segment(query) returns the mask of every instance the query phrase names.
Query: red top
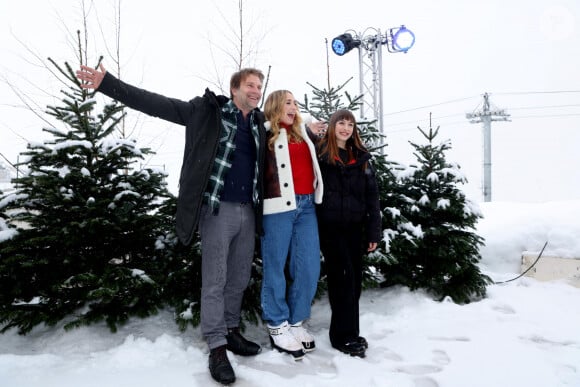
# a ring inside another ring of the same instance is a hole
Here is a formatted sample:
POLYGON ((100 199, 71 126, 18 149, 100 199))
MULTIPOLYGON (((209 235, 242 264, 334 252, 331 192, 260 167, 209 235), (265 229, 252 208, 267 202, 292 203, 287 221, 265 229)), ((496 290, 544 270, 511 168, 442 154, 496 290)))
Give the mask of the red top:
POLYGON ((289 142, 289 150, 295 194, 310 194, 314 193, 314 171, 310 152, 307 143, 304 141, 297 143, 292 141, 292 138, 289 142))

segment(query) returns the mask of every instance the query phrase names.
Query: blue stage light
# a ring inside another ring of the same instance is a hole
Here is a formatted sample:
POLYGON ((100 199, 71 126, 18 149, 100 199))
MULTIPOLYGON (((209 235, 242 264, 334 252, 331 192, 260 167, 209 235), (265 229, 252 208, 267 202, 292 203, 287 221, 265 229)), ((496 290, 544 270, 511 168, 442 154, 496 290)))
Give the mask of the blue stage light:
POLYGON ((340 35, 332 40, 332 49, 335 54, 341 56, 352 50, 360 45, 360 41, 353 39, 352 35, 348 33, 343 33, 345 34, 340 35))

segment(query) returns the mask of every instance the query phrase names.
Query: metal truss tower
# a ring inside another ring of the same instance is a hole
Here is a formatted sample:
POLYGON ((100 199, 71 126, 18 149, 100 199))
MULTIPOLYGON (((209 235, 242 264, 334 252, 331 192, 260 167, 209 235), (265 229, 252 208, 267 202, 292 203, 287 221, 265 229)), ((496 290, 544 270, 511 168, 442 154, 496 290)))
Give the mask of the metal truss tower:
POLYGON ((360 113, 362 118, 366 120, 376 120, 379 130, 384 134, 383 115, 382 62, 382 47, 386 45, 388 52, 394 53, 401 52, 406 53, 413 45, 415 41, 415 35, 403 25, 396 28, 391 28, 385 33, 375 28, 368 28, 362 32, 350 30, 333 39, 332 44, 333 51, 338 55, 342 56, 354 48, 358 48, 359 64, 359 91, 362 98, 360 113))
POLYGON ((378 128, 384 134, 383 115, 382 67, 382 38, 379 30, 376 35, 368 36, 361 40, 361 45, 358 50, 359 62, 359 91, 362 96, 362 103, 360 112, 362 119, 376 119, 378 128))

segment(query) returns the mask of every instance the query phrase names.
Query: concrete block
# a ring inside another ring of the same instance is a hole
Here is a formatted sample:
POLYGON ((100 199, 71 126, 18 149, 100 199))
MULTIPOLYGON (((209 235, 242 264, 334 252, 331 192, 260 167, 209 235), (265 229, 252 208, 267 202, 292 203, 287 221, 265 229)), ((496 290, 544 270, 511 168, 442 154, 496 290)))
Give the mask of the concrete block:
MULTIPOLYGON (((573 286, 580 287, 580 258, 563 258, 559 257, 542 255, 539 260, 532 269, 528 271, 525 275, 541 281, 564 280, 573 286)), ((522 253, 522 265, 521 269, 522 273, 529 268, 538 257, 538 253, 522 253)))

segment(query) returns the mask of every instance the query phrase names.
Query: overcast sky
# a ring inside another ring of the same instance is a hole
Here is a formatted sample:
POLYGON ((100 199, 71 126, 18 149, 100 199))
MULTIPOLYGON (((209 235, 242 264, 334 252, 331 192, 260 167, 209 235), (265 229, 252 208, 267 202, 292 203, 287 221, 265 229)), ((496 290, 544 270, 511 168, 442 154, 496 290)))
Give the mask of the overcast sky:
MULTIPOLYGON (((246 64, 271 72, 267 91, 283 88, 291 89, 300 101, 305 93, 312 95, 308 82, 322 88, 327 87, 327 73, 334 88, 352 78, 346 89, 358 95, 359 68, 357 50, 340 57, 327 52, 325 42, 348 30, 371 34, 404 24, 416 34, 416 44, 407 54, 383 52, 383 72, 384 118, 390 159, 406 163, 414 162, 410 141, 424 143, 416 127, 428 128, 429 113, 433 114, 433 127, 440 126, 439 142, 449 138, 453 147, 446 159, 460 164, 470 183, 463 188, 471 198, 481 201, 483 152, 481 124, 471 124, 464 116, 481 108, 483 94, 487 92, 494 108, 505 109, 512 121, 492 123, 492 200, 535 202, 580 198, 580 75, 580 3, 576 0, 549 1, 531 0, 510 0, 464 1, 458 0, 379 2, 370 0, 322 2, 299 0, 288 2, 245 0, 244 4, 247 44, 252 53, 246 64)), ((233 51, 233 32, 238 20, 237 1, 203 2, 183 0, 165 0, 161 2, 126 1, 121 1, 121 76, 127 82, 170 96, 187 100, 202 93, 207 86, 217 91, 216 82, 222 77, 225 89, 234 62, 221 51, 233 51)), ((23 93, 27 101, 40 111, 48 104, 58 103, 61 85, 38 63, 49 56, 60 63, 67 61, 77 67, 71 35, 78 29, 82 29, 81 0, 23 0, 18 2, 2 1, 0 8, 0 154, 14 163, 28 142, 46 137, 40 129, 47 125, 26 108, 16 93, 23 93)), ((170 189, 176 193, 183 146, 183 129, 156 119, 134 115, 130 124, 140 145, 152 147, 158 154, 147 162, 167 168, 170 189)), ((109 53, 114 47, 114 0, 102 0, 89 14, 89 54, 93 63, 101 53, 108 71, 117 72, 109 53)))

